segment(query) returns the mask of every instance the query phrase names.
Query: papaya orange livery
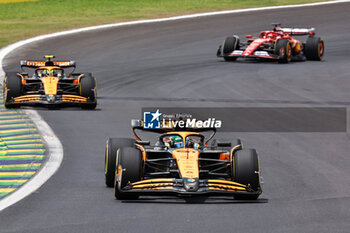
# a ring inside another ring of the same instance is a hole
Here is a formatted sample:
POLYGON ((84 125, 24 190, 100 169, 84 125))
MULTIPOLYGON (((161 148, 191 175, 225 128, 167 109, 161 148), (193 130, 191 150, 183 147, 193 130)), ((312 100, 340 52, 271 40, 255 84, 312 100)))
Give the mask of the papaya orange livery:
POLYGON ((75 68, 76 66, 74 61, 55 61, 51 60, 56 57, 52 55, 46 55, 44 61, 29 60, 20 62, 22 72, 10 72, 6 73, 4 81, 4 103, 6 108, 17 108, 23 105, 45 105, 49 107, 74 105, 79 106, 84 109, 92 109, 96 108, 97 102, 97 94, 96 81, 91 73, 74 73, 75 68), (26 73, 32 70, 31 74, 26 73))
POLYGON ((135 138, 111 138, 107 140, 105 155, 105 182, 108 187, 113 187, 116 199, 135 199, 143 195, 173 195, 182 196, 215 195, 231 196, 237 199, 257 199, 262 192, 260 179, 261 174, 258 155, 255 149, 244 149, 240 140, 229 140, 225 142, 218 142, 214 140, 216 129, 212 128, 177 128, 165 128, 145 129, 141 120, 132 120, 132 131, 135 138), (158 133, 154 145, 149 141, 143 140, 138 131, 158 133))

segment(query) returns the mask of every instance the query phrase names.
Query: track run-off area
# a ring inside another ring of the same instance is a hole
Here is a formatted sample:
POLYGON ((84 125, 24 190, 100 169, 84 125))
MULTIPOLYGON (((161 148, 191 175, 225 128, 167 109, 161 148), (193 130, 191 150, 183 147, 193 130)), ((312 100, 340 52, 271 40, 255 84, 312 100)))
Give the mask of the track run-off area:
POLYGON ((41 59, 44 54, 54 54, 59 59, 77 60, 78 72, 92 72, 97 79, 99 103, 96 111, 86 111, 76 108, 66 108, 51 110, 40 107, 36 109, 40 115, 51 127, 62 143, 65 155, 59 171, 38 190, 20 202, 0 212, 0 232, 216 232, 348 232, 350 215, 348 208, 350 201, 350 161, 348 157, 350 147, 349 133, 222 133, 217 137, 242 138, 246 148, 253 147, 259 150, 264 181, 263 192, 260 198, 267 201, 259 203, 239 203, 229 198, 211 198, 204 202, 199 200, 188 203, 182 199, 171 197, 145 197, 133 202, 115 200, 112 190, 104 186, 104 154, 105 140, 109 137, 131 137, 130 120, 141 117, 141 108, 146 107, 227 107, 350 107, 349 70, 350 43, 346 38, 350 38, 350 3, 336 4, 208 16, 103 29, 62 36, 31 43, 10 53, 3 62, 4 71, 15 71, 19 69, 19 61, 27 59, 41 59), (324 60, 320 62, 305 61, 282 64, 266 62, 240 61, 227 63, 215 56, 217 47, 227 35, 236 34, 242 36, 271 28, 271 22, 280 22, 283 26, 316 27, 316 34, 324 39, 326 48, 324 60))

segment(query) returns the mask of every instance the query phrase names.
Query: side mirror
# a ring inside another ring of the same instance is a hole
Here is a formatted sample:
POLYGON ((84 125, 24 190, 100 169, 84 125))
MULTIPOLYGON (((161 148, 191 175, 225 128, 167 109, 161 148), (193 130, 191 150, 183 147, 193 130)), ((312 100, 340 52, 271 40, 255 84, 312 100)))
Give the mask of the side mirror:
POLYGON ((134 143, 141 145, 150 145, 150 141, 137 141, 134 143))
POLYGON ((254 36, 250 35, 246 35, 246 38, 250 39, 251 38, 254 36))
POLYGON ((137 119, 132 119, 131 122, 131 126, 132 128, 137 127, 142 127, 142 121, 137 119))
POLYGON ((233 145, 231 143, 227 142, 218 142, 217 145, 219 147, 230 147, 233 145))

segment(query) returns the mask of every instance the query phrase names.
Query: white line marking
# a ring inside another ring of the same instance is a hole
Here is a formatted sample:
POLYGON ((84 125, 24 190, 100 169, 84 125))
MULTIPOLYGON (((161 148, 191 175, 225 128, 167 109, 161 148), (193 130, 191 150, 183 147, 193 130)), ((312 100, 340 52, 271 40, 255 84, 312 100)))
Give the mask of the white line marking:
MULTIPOLYGON (((45 121, 40 116, 35 110, 24 110, 36 125, 38 128, 47 145, 48 155, 49 158, 42 168, 33 178, 20 188, 0 201, 0 211, 19 201, 33 192, 41 186, 58 170, 63 158, 63 151, 62 144, 45 121)), ((64 31, 50 34, 38 36, 17 42, 5 47, 0 50, 0 82, 2 82, 4 76, 3 61, 6 55, 21 47, 30 43, 50 38, 88 31, 117 27, 140 24, 152 23, 185 19, 219 15, 240 13, 258 11, 292 8, 326 5, 349 2, 350 0, 336 0, 334 1, 322 2, 294 5, 277 6, 254 8, 232 10, 203 13, 180 16, 165 18, 145 20, 141 20, 128 22, 108 24, 64 31)))
POLYGON ((24 110, 24 111, 36 125, 42 137, 46 143, 48 152, 48 157, 40 169, 29 181, 19 188, 12 193, 5 197, 0 201, 0 211, 14 204, 30 194, 36 190, 44 184, 58 169, 63 159, 63 148, 61 143, 52 130, 49 126, 35 110, 24 110))

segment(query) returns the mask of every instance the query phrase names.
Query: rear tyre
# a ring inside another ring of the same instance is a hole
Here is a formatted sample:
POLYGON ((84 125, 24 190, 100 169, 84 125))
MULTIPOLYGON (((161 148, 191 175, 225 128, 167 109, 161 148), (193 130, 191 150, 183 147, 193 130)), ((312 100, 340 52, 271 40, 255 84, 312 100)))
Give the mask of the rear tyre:
POLYGON ((118 150, 118 165, 116 173, 115 190, 115 197, 119 200, 132 200, 136 199, 140 196, 133 193, 126 193, 120 190, 127 185, 141 180, 142 174, 142 156, 141 151, 135 148, 128 147, 124 147, 118 150))
POLYGON ((238 37, 234 36, 230 36, 225 39, 221 47, 222 51, 221 53, 224 57, 225 61, 234 61, 238 58, 236 57, 232 57, 226 56, 230 54, 234 51, 234 50, 239 49, 239 41, 238 37))
POLYGON ((96 88, 96 83, 95 79, 92 75, 91 73, 87 73, 80 79, 79 94, 82 96, 87 98, 89 102, 89 103, 81 105, 82 109, 95 109, 97 105, 96 88))
POLYGON ((105 154, 105 183, 107 187, 114 187, 115 181, 115 172, 116 164, 117 150, 122 147, 132 147, 134 144, 135 140, 130 138, 109 138, 106 143, 105 154))
POLYGON ((276 42, 275 51, 275 55, 279 56, 278 57, 278 62, 281 63, 288 63, 291 61, 292 53, 291 45, 289 40, 287 39, 281 39, 276 42))
POLYGON ((322 59, 324 52, 324 42, 321 38, 317 37, 308 37, 305 45, 304 54, 308 61, 309 60, 313 60, 318 61, 322 60, 322 59))
MULTIPOLYGON (((248 186, 255 191, 261 192, 260 175, 259 159, 257 153, 255 149, 247 149, 245 150, 240 150, 235 152, 233 159, 233 165, 234 169, 233 173, 234 181, 248 186)), ((252 195, 248 194, 235 194, 233 198, 240 200, 255 200, 259 197, 260 193, 252 195)))
POLYGON ((22 84, 21 79, 17 74, 16 72, 7 72, 4 81, 4 86, 3 84, 4 90, 3 89, 4 97, 4 104, 6 108, 14 108, 19 107, 15 105, 10 103, 9 103, 12 99, 21 95, 22 93, 22 84))

